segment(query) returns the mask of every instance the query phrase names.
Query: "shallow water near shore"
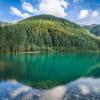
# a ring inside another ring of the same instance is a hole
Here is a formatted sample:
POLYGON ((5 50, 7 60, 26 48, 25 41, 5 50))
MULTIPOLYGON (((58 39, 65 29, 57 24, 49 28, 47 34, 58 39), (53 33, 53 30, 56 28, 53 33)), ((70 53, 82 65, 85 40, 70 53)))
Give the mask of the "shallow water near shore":
POLYGON ((0 100, 2 100, 6 98, 11 98, 7 100, 11 100, 38 100, 86 100, 93 100, 98 100, 100 99, 99 95, 100 91, 99 86, 100 88, 99 81, 100 83, 99 77, 100 79, 100 54, 98 53, 57 53, 53 52, 55 53, 44 53, 30 54, 26 53, 18 54, 0 54, 0 100))

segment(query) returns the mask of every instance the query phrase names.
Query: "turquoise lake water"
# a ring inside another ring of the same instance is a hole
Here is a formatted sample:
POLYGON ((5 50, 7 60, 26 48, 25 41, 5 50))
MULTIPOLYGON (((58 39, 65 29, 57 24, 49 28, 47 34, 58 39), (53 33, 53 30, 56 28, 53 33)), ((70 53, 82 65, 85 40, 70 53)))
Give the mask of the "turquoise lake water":
POLYGON ((83 77, 90 77, 99 78, 100 76, 100 54, 96 53, 58 53, 48 53, 28 54, 24 53, 26 54, 0 54, 0 81, 7 80, 15 80, 26 85, 27 85, 38 88, 45 88, 54 87, 58 85, 63 85, 67 83, 71 82, 83 77))

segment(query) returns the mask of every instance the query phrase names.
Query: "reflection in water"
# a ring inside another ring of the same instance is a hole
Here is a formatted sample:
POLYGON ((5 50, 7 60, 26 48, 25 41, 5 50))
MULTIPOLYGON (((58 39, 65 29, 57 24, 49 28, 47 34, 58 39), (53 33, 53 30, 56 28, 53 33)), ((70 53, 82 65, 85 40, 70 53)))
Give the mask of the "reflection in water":
POLYGON ((66 100, 67 97, 67 100, 100 100, 100 79, 86 78, 88 79, 83 78, 81 79, 80 79, 67 85, 67 90, 64 97, 64 100, 66 100))
POLYGON ((79 79, 68 84, 63 86, 59 86, 51 89, 45 90, 34 89, 24 85, 18 83, 14 81, 14 82, 9 81, 5 82, 0 82, 0 100, 100 100, 100 79, 86 78, 82 78, 80 79, 79 79))
POLYGON ((63 100, 64 95, 66 90, 66 87, 64 86, 59 86, 52 89, 46 90, 42 93, 41 91, 40 99, 38 100, 63 100))
POLYGON ((98 77, 99 79, 100 75, 100 64, 95 65, 93 68, 91 68, 87 74, 87 76, 98 77))
POLYGON ((7 81, 5 82, 0 82, 0 100, 39 100, 36 98, 39 98, 40 94, 40 90, 34 89, 33 89, 30 87, 20 84, 15 81, 7 81))
MULTIPOLYGON (((81 77, 86 76, 95 76, 93 73, 90 73, 92 69, 93 69, 99 64, 99 60, 100 56, 99 54, 76 54, 54 53, 42 53, 38 54, 0 54, 0 79, 3 80, 10 80, 14 79, 18 81, 19 82, 27 84, 34 87, 34 86, 39 88, 40 87, 44 88, 53 87, 62 84, 68 83, 81 77)), ((96 76, 97 76, 100 77, 100 74, 96 71, 95 70, 96 76)))
POLYGON ((83 77, 100 77, 100 63, 99 58, 100 60, 100 55, 98 54, 77 54, 49 53, 43 53, 39 54, 0 54, 0 81, 1 79, 0 86, 0 100, 100 100, 100 79, 86 78, 78 78, 83 77), (34 89, 37 88, 41 88, 50 88, 52 89, 34 89), (26 84, 30 86, 35 87, 33 88, 29 87, 23 84, 26 84), (16 80, 19 82, 14 81, 10 81, 12 80, 16 80), (68 85, 63 85, 63 84, 67 84, 68 85), (76 79, 80 79, 79 80, 76 80, 76 79), (22 84, 21 84, 19 83, 24 83, 22 84), (53 88, 50 87, 55 87, 53 88))

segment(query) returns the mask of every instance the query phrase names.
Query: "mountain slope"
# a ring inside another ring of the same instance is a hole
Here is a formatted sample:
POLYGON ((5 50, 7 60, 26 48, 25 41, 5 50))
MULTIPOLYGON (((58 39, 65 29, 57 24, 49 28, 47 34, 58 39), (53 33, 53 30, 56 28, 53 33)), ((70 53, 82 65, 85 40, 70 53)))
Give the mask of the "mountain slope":
POLYGON ((100 25, 96 25, 90 29, 90 32, 97 36, 100 36, 100 25))
POLYGON ((0 50, 3 51, 13 51, 17 52, 21 51, 25 51, 46 50, 65 50, 63 51, 70 50, 79 50, 83 51, 84 50, 88 51, 95 50, 99 50, 99 41, 96 37, 91 35, 88 31, 76 24, 67 20, 59 18, 54 16, 46 15, 38 15, 40 16, 35 16, 21 21, 14 25, 10 25, 6 26, 1 29, 1 39, 0 50))
POLYGON ((87 25, 83 26, 82 27, 89 31, 94 35, 96 36, 100 36, 100 25, 94 24, 92 25, 88 25, 86 26, 87 25))
POLYGON ((5 22, 0 21, 0 25, 2 26, 9 25, 7 24, 9 23, 5 22))

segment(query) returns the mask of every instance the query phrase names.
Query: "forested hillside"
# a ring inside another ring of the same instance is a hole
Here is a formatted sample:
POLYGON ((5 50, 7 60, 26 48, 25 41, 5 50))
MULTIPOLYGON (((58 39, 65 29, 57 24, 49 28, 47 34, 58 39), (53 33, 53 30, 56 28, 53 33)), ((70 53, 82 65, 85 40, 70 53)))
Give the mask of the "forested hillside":
POLYGON ((35 16, 24 20, 17 23, 18 24, 11 25, 7 25, 3 27, 0 27, 0 51, 13 52, 36 51, 61 50, 65 51, 68 50, 77 50, 86 51, 99 50, 100 47, 99 44, 100 41, 96 37, 91 35, 88 30, 86 30, 78 25, 74 23, 67 20, 63 19, 48 15, 38 15, 40 16, 35 16))

